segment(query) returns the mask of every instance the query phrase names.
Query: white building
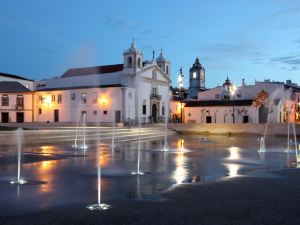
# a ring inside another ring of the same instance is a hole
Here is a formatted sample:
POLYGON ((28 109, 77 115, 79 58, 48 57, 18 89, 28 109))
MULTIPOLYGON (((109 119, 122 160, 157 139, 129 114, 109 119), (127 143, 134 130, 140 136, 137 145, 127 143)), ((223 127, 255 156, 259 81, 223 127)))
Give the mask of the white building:
POLYGON ((32 91, 34 86, 34 82, 33 81, 20 76, 9 74, 4 73, 0 73, 0 96, 1 100, 0 111, 0 123, 13 123, 34 122, 33 101, 34 92, 32 91))
POLYGON ((37 87, 35 98, 35 114, 36 122, 75 122, 82 119, 82 115, 86 113, 87 122, 93 122, 110 123, 114 121, 118 123, 123 123, 136 120, 140 118, 143 123, 162 122, 169 114, 169 109, 170 93, 169 89, 170 83, 170 62, 164 57, 162 51, 157 59, 154 58, 150 61, 144 61, 142 52, 136 46, 133 41, 130 47, 123 55, 123 64, 69 69, 60 77, 47 80, 37 87))
POLYGON ((299 106, 300 102, 300 87, 290 81, 284 82, 274 82, 267 80, 260 82, 256 81, 254 85, 245 85, 244 79, 241 86, 235 88, 228 78, 223 85, 204 91, 198 92, 198 100, 192 101, 186 101, 184 112, 184 117, 186 122, 209 123, 276 123, 288 122, 288 116, 290 122, 300 122, 300 110, 299 106))

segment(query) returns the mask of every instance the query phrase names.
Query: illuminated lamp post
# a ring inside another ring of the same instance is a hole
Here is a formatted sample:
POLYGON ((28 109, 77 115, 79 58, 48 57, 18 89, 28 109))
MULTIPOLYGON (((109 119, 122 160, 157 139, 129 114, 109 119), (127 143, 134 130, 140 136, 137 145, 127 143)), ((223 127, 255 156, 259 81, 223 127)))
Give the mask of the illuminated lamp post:
POLYGON ((233 109, 232 107, 232 113, 233 123, 235 123, 235 115, 234 100, 234 96, 236 92, 237 87, 234 85, 233 84, 230 88, 230 92, 232 96, 232 102, 233 100, 232 105, 233 109))
POLYGON ((102 104, 103 110, 103 116, 104 114, 104 110, 105 112, 104 108, 107 103, 107 99, 105 97, 101 97, 100 100, 99 99, 101 106, 102 104))
POLYGON ((184 76, 182 72, 182 68, 181 66, 179 77, 178 75, 178 80, 180 95, 180 108, 181 112, 180 110, 181 116, 181 123, 183 123, 183 106, 182 101, 184 98, 183 88, 184 84, 184 76))

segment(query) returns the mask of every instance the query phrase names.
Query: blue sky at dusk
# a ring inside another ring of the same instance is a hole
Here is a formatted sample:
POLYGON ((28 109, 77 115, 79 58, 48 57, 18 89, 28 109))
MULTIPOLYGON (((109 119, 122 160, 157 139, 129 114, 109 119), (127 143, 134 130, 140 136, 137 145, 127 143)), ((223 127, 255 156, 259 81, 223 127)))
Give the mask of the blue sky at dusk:
POLYGON ((177 76, 181 65, 185 76, 185 86, 188 86, 188 71, 197 56, 206 70, 206 86, 211 87, 222 84, 227 75, 235 83, 240 84, 243 77, 247 83, 253 83, 255 79, 259 80, 268 79, 282 81, 290 79, 300 84, 300 0, 219 0, 170 1, 112 0, 107 1, 101 0, 77 1, 65 0, 0 0, 0 51, 0 72, 24 75, 29 78, 36 79, 48 78, 62 75, 68 68, 122 63, 124 50, 129 47, 134 36, 137 46, 142 50, 146 59, 152 59, 152 50, 156 50, 156 57, 162 47, 165 56, 171 61, 171 70, 173 85, 176 85, 177 76))

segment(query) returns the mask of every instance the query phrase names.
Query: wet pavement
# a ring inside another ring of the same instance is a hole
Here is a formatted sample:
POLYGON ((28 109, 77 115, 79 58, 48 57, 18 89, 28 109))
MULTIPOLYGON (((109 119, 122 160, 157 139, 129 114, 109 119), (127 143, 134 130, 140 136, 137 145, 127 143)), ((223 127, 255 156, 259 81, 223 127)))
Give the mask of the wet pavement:
POLYGON ((167 137, 167 151, 162 151, 164 144, 164 137, 157 138, 143 139, 141 143, 141 170, 146 173, 142 176, 134 176, 129 173, 136 170, 138 142, 135 140, 116 143, 116 148, 112 150, 109 142, 97 144, 91 142, 87 151, 73 149, 71 141, 55 144, 40 145, 27 143, 23 148, 22 160, 21 177, 30 182, 23 185, 12 185, 7 182, 15 179, 17 172, 15 147, 12 143, 0 149, 0 216, 29 214, 59 207, 69 206, 80 203, 97 203, 97 148, 101 149, 101 196, 103 201, 129 199, 141 201, 164 201, 160 194, 167 192, 178 185, 193 183, 212 182, 238 176, 268 176, 264 172, 285 168, 291 168, 296 167, 295 151, 286 154, 286 137, 268 137, 266 140, 267 152, 258 154, 259 145, 257 136, 220 136, 178 135, 174 134, 167 137))

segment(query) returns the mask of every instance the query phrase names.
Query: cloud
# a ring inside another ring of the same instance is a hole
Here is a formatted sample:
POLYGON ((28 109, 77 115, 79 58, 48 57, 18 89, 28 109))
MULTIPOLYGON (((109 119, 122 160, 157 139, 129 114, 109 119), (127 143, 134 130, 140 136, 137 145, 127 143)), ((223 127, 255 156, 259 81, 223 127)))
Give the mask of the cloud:
POLYGON ((107 16, 105 22, 103 23, 107 26, 108 26, 117 31, 124 32, 125 32, 138 28, 138 26, 136 24, 120 19, 116 17, 111 16, 107 16))
POLYGON ((292 71, 299 70, 300 64, 300 54, 298 53, 292 53, 289 55, 277 57, 272 57, 269 59, 269 63, 273 65, 280 64, 282 65, 281 69, 284 70, 292 71))
POLYGON ((279 57, 274 57, 270 58, 270 62, 280 63, 288 65, 300 65, 300 54, 291 54, 291 55, 279 57))
POLYGON ((253 46, 249 44, 245 44, 241 43, 242 44, 236 43, 208 43, 210 44, 205 44, 200 47, 200 51, 205 52, 210 55, 214 55, 218 57, 225 57, 223 56, 232 57, 237 57, 235 56, 242 57, 254 57, 263 56, 263 52, 259 50, 256 46, 253 46))
POLYGON ((285 10, 283 10, 275 12, 271 15, 271 19, 276 19, 280 17, 283 17, 288 16, 292 14, 296 14, 300 13, 300 7, 298 6, 293 6, 295 7, 291 7, 285 10))

